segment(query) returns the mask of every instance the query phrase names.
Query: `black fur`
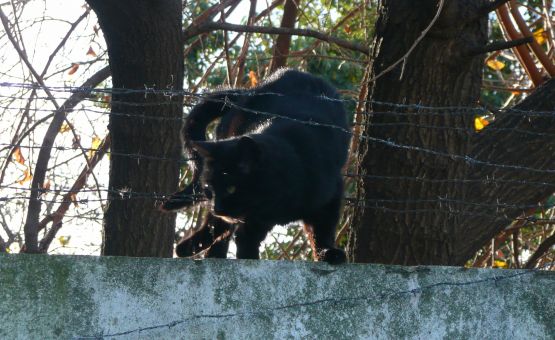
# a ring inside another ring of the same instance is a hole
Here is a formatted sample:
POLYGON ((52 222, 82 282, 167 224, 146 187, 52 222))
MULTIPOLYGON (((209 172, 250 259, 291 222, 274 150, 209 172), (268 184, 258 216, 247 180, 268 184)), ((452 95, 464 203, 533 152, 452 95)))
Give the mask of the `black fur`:
POLYGON ((274 225, 302 220, 317 258, 332 263, 345 262, 345 253, 334 246, 335 229, 339 220, 343 189, 341 170, 347 159, 349 138, 346 114, 341 102, 332 100, 340 98, 335 89, 322 79, 303 72, 284 69, 277 72, 255 89, 239 89, 214 92, 191 110, 183 130, 186 151, 195 159, 193 182, 181 192, 174 194, 162 207, 167 211, 191 206, 199 195, 213 200, 213 211, 199 231, 179 243, 176 250, 178 256, 189 256, 211 246, 206 256, 226 258, 228 244, 225 235, 234 231, 238 258, 259 258, 259 246, 274 225), (222 118, 216 130, 216 141, 206 141, 206 127, 217 118, 222 118))

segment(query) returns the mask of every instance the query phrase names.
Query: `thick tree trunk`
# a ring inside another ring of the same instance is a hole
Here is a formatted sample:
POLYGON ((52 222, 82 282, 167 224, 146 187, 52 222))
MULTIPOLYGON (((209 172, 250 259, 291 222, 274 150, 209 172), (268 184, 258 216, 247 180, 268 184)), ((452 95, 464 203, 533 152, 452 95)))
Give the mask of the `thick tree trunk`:
MULTIPOLYGON (((349 253, 351 261, 405 264, 432 264, 461 265, 492 237, 523 211, 521 207, 506 207, 503 202, 516 205, 535 204, 554 189, 504 181, 491 183, 491 179, 531 181, 539 178, 528 171, 516 171, 511 168, 486 164, 511 164, 547 169, 553 164, 540 155, 540 144, 543 148, 554 139, 544 135, 533 138, 533 142, 524 134, 515 133, 514 128, 533 130, 539 118, 529 120, 510 114, 498 115, 495 122, 479 133, 474 131, 474 118, 479 112, 454 107, 477 107, 480 92, 483 55, 472 55, 471 51, 487 43, 487 15, 478 16, 479 10, 489 2, 482 0, 446 0, 441 16, 431 30, 405 61, 370 84, 368 111, 372 111, 360 149, 362 168, 361 196, 356 205, 355 221, 349 239, 349 253), (392 105, 383 103, 418 104, 414 106, 392 105), (425 106, 452 108, 429 110, 425 106)), ((404 55, 431 21, 437 9, 437 1, 408 2, 383 0, 380 4, 373 55, 372 74, 377 75, 404 55)), ((536 94, 545 99, 540 103, 532 96, 519 106, 525 109, 553 109, 555 102, 552 83, 536 94)), ((543 116, 540 130, 555 130, 553 116, 543 116)))
POLYGON ((107 43, 114 90, 112 97, 112 113, 109 126, 112 142, 110 162, 109 203, 105 216, 103 255, 151 256, 172 257, 175 224, 175 215, 158 212, 154 195, 174 192, 178 181, 178 165, 176 161, 180 156, 180 120, 182 116, 182 96, 163 92, 159 90, 182 91, 183 77, 182 2, 177 0, 150 1, 144 0, 121 0, 115 1, 87 0, 96 13, 107 43))

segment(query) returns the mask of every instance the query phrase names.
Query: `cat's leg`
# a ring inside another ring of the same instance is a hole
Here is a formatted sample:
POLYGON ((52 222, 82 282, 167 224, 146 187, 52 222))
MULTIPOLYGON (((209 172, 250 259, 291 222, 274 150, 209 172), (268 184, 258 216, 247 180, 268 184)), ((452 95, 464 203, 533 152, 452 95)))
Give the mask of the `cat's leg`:
POLYGON ((333 264, 338 264, 346 262, 346 256, 344 251, 335 246, 335 230, 340 218, 340 212, 342 197, 342 189, 337 195, 327 204, 317 211, 317 213, 303 218, 304 226, 305 231, 309 239, 316 260, 323 261, 333 264))
POLYGON ((259 248, 261 243, 265 238, 268 233, 271 229, 271 227, 269 227, 257 224, 249 224, 248 223, 239 225, 235 233, 235 241, 237 248, 237 259, 260 259, 259 248))
POLYGON ((212 231, 213 241, 210 246, 205 256, 207 258, 227 258, 227 253, 228 251, 230 238, 232 237, 234 229, 234 225, 226 222, 216 217, 214 221, 212 231))
MULTIPOLYGON (((176 254, 180 257, 190 257, 212 246, 215 240, 228 231, 232 230, 229 224, 222 221, 218 218, 209 213, 204 220, 202 226, 195 232, 180 240, 176 246, 176 254)), ((207 257, 216 257, 225 258, 227 253, 227 243, 222 243, 213 248, 215 250, 210 249, 207 253, 207 257)), ((229 237, 224 240, 228 243, 229 237)))

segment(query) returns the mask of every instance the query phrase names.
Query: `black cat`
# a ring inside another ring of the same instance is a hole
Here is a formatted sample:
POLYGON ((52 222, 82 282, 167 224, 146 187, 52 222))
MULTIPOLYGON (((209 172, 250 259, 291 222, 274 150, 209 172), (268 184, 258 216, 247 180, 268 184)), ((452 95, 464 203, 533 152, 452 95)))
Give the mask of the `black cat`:
POLYGON ((281 69, 254 89, 235 89, 218 91, 210 94, 191 110, 183 129, 185 149, 194 160, 193 182, 182 191, 174 194, 163 204, 162 209, 170 211, 190 206, 203 197, 213 202, 212 213, 205 219, 203 227, 194 234, 181 240, 176 249, 178 256, 188 256, 210 247, 206 256, 226 258, 229 237, 225 235, 234 232, 238 258, 258 260, 260 244, 274 225, 302 220, 316 258, 331 263, 343 263, 346 259, 345 252, 335 247, 335 229, 340 217, 343 188, 341 170, 347 159, 349 138, 346 114, 335 89, 322 79, 300 71, 281 69), (206 127, 217 118, 222 118, 216 129, 216 141, 206 141, 206 127))

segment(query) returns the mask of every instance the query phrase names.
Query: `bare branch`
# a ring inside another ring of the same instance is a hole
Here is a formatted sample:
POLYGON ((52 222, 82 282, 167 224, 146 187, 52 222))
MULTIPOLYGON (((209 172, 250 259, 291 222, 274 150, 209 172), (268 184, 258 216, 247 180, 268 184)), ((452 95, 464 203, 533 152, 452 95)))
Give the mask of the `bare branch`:
POLYGON ((63 203, 61 203, 55 212, 42 219, 38 226, 38 231, 46 228, 47 224, 51 222, 52 223, 52 227, 40 242, 39 247, 39 252, 46 252, 56 234, 61 227, 63 218, 73 200, 72 201, 72 196, 76 195, 85 185, 88 177, 93 171, 96 166, 107 152, 110 146, 110 139, 109 134, 101 143, 94 155, 90 160, 89 164, 85 165, 85 166, 71 188, 63 197, 63 203))
POLYGON ((552 246, 555 245, 555 233, 549 237, 541 244, 540 245, 536 251, 530 258, 526 264, 525 267, 526 269, 530 269, 534 268, 538 260, 549 251, 552 246))
POLYGON ((509 41, 501 41, 495 42, 482 46, 475 48, 469 50, 468 55, 470 56, 474 56, 487 53, 515 47, 521 45, 531 43, 534 39, 531 37, 525 37, 509 41))
MULTIPOLYGON (((279 35, 277 38, 274 46, 273 57, 270 64, 270 73, 272 73, 278 69, 285 66, 287 62, 287 57, 289 53, 291 41, 291 35, 279 35)), ((282 28, 293 29, 295 25, 297 19, 298 5, 298 0, 286 0, 284 7, 281 24, 280 27, 282 28)))
MULTIPOLYGON (((515 47, 515 53, 521 64, 534 84, 534 86, 538 86, 543 83, 543 79, 540 70, 537 68, 529 50, 524 46, 520 45, 515 47)), ((497 14, 502 28, 508 40, 515 40, 523 38, 522 34, 516 30, 509 14, 508 5, 501 5, 497 10, 497 14)))
POLYGON ((294 35, 311 37, 331 43, 333 43, 341 47, 363 53, 367 55, 369 54, 369 49, 356 43, 348 41, 321 33, 321 32, 309 29, 292 29, 274 27, 254 26, 239 25, 227 23, 219 23, 209 22, 187 31, 185 39, 204 33, 217 30, 225 30, 239 32, 274 34, 294 35))

